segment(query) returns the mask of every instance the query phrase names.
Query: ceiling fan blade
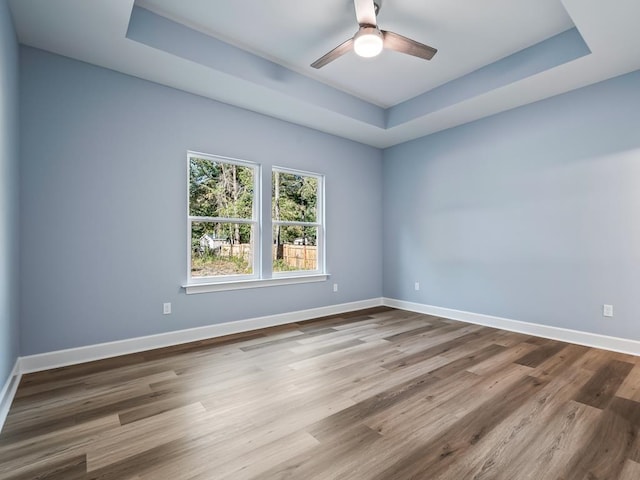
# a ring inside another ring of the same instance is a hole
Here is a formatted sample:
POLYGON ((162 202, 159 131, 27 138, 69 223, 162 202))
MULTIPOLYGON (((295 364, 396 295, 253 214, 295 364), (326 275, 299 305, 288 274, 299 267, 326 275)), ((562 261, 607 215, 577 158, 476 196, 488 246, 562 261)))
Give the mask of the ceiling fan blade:
POLYGON ((354 0, 354 4, 356 13, 356 17, 359 25, 368 25, 375 26, 377 25, 375 8, 373 0, 354 0))
POLYGON ((347 53, 353 49, 353 38, 350 38, 311 64, 311 67, 318 69, 322 67, 343 55, 347 53))
POLYGON ((437 49, 392 32, 386 31, 382 31, 384 44, 384 48, 396 51, 429 60, 436 54, 437 49))

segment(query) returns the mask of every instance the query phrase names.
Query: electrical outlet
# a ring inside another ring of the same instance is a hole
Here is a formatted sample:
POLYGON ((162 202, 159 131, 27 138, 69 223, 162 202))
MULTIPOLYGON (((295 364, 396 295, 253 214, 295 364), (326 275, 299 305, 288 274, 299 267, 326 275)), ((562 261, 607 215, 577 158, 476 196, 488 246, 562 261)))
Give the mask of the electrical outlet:
POLYGON ((335 283, 333 285, 333 292, 338 292, 338 285, 339 284, 335 283))
POLYGON ((606 317, 613 317, 613 305, 604 304, 603 307, 603 316, 606 317))
POLYGON ((166 315, 171 314, 172 310, 171 309, 171 303, 164 303, 163 306, 163 314, 166 315))
POLYGON ((419 291, 420 290, 420 286, 419 282, 415 282, 414 285, 414 287, 415 291, 419 291))

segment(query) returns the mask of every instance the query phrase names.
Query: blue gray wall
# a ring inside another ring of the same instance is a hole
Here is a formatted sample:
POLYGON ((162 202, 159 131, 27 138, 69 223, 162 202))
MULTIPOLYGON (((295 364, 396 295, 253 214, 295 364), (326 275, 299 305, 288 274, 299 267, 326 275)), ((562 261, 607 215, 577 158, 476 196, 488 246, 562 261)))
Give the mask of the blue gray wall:
POLYGON ((6 1, 0 0, 0 390, 10 374, 19 352, 18 311, 18 223, 17 219, 18 199, 18 102, 18 46, 12 21, 6 1))
POLYGON ((385 297, 519 320, 640 340, 640 71, 385 150, 383 155, 384 237, 383 289, 385 297), (614 318, 603 319, 601 305, 614 304, 614 318), (420 281, 420 291, 414 291, 414 281, 420 281))
MULTIPOLYGON (((379 150, 34 49, 21 48, 21 243, 21 353, 25 355, 211 324, 386 296, 391 298, 639 340, 640 230, 640 71, 385 150, 379 150), (186 296, 180 287, 186 276, 185 230, 187 149, 259 161, 267 172, 273 164, 326 173, 329 282, 186 296), (602 318, 601 304, 614 304, 614 319, 602 318), (162 302, 173 302, 174 314, 162 316, 162 302), (333 282, 341 284, 338 294, 330 291, 333 282)), ((3 341, 15 352, 15 325, 9 321, 3 341)), ((2 130, 10 145, 17 132, 10 125, 2 130)), ((10 226, 10 213, 1 222, 10 226)))
POLYGON ((21 47, 21 201, 22 319, 21 354, 26 355, 217 323, 381 297, 382 291, 381 151, 369 147, 131 77, 27 47, 21 47), (186 296, 180 286, 186 278, 186 153, 188 149, 261 162, 267 177, 273 164, 326 174, 327 250, 328 282, 186 296), (173 302, 173 315, 162 315, 162 302, 173 302), (340 285, 338 294, 331 291, 334 281, 340 285))

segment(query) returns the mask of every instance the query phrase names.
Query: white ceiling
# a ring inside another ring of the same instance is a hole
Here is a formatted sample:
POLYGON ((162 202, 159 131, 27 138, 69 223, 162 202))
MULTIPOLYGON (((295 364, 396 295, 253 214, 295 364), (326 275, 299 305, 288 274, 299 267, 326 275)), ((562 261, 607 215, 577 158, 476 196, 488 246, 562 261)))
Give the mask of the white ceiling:
POLYGON ((640 68, 640 31, 635 24, 640 15, 639 0, 384 0, 378 19, 379 26, 438 48, 438 52, 431 62, 388 51, 373 59, 361 59, 351 52, 319 70, 311 69, 310 63, 354 34, 357 28, 352 0, 301 1, 297 0, 138 0, 134 10, 134 0, 13 0, 9 1, 20 43, 46 50, 379 147, 385 147, 616 76, 640 68), (564 47, 550 38, 575 27, 578 31, 564 43, 586 42, 585 53, 553 61, 564 47), (527 66, 537 62, 544 66, 534 70, 527 66), (519 73, 525 64, 526 75, 519 73))
POLYGON ((139 0, 137 4, 278 63, 385 108, 394 105, 573 27, 572 21, 558 0, 458 0, 384 0, 378 18, 379 26, 440 49, 431 62, 395 52, 385 51, 376 59, 364 59, 351 53, 316 71, 309 66, 313 61, 355 34, 357 27, 353 0, 330 0, 316 1, 282 0, 252 1, 250 8, 239 8, 239 2, 202 0, 177 1, 173 0, 139 0))

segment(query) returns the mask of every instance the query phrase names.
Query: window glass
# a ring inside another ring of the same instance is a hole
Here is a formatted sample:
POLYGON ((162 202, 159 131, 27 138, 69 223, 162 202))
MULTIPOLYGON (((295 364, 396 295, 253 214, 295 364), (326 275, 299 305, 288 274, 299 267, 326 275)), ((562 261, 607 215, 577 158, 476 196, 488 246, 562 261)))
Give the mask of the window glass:
POLYGON ((272 222, 273 228, 272 267, 274 273, 283 272, 290 272, 321 271, 322 259, 322 237, 323 227, 320 221, 321 217, 322 197, 322 176, 284 169, 274 169, 272 173, 272 222))
POLYGON ((257 271, 256 245, 260 244, 255 235, 258 230, 257 213, 257 177, 258 167, 252 163, 201 154, 190 153, 188 158, 189 162, 188 203, 189 229, 189 279, 223 279, 230 276, 255 276, 257 271))

